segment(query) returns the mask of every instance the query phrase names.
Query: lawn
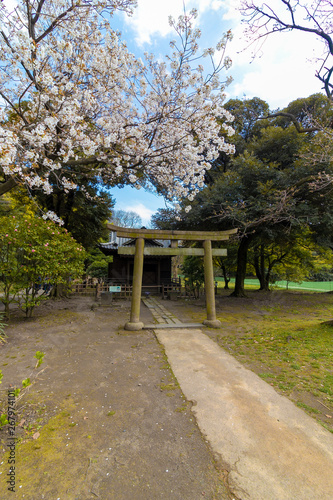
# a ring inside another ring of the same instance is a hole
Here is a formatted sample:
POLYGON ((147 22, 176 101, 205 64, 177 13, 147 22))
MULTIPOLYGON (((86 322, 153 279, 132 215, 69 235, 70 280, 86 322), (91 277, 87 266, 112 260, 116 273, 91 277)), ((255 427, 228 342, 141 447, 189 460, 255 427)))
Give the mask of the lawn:
MULTIPOLYGON (((219 288, 216 300, 217 316, 222 321, 222 328, 215 330, 207 329, 206 332, 222 347, 280 392, 291 399, 333 433, 333 295, 329 293, 317 293, 276 290, 269 292, 260 292, 248 289, 246 298, 234 298, 229 296, 232 290, 226 291, 219 288)), ((201 322, 204 317, 204 308, 197 308, 191 318, 201 322)))

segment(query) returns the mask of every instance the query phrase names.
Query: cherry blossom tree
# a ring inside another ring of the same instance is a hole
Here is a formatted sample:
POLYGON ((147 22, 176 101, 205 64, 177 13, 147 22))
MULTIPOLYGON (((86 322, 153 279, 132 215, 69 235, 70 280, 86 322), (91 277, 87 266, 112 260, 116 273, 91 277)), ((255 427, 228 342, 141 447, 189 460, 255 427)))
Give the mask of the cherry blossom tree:
POLYGON ((135 6, 135 0, 19 0, 16 7, 9 11, 2 1, 0 9, 0 107, 0 177, 0 196, 18 183, 24 183, 30 189, 41 189, 50 194, 54 180, 66 190, 76 189, 75 173, 92 176, 109 185, 131 183, 138 187, 154 187, 171 199, 186 197, 192 199, 203 185, 205 172, 221 151, 232 154, 233 146, 226 143, 220 127, 221 121, 228 136, 234 132, 231 127, 232 117, 223 107, 225 82, 220 82, 220 73, 232 63, 225 55, 226 42, 231 39, 231 32, 227 33, 214 49, 199 50, 200 31, 193 26, 196 15, 195 9, 177 20, 169 19, 178 36, 178 41, 171 42, 172 51, 163 62, 146 53, 144 61, 129 53, 119 34, 111 26, 112 14, 118 9, 130 14, 135 6), (212 68, 207 75, 200 57, 207 57, 212 62, 212 68), (217 63, 216 52, 220 57, 217 63))

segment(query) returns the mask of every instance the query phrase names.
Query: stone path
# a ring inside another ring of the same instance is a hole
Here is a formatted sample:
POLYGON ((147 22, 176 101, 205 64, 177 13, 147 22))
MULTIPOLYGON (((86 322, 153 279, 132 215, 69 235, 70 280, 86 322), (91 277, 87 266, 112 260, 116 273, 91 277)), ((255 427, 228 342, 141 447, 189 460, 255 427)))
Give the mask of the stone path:
POLYGON ((156 323, 148 324, 144 325, 144 329, 153 329, 176 328, 193 328, 191 327, 199 328, 203 326, 202 324, 198 323, 182 323, 177 317, 167 310, 167 309, 160 301, 160 300, 154 297, 142 298, 143 302, 150 311, 156 323))
POLYGON ((285 397, 278 394, 272 387, 251 371, 247 369, 221 348, 200 329, 188 329, 156 299, 148 299, 148 306, 158 324, 150 326, 155 329, 162 325, 168 325, 168 329, 159 328, 156 332, 159 341, 164 347, 170 365, 186 398, 194 403, 192 409, 202 433, 219 459, 223 468, 228 470, 228 485, 238 500, 333 500, 333 435, 285 397))

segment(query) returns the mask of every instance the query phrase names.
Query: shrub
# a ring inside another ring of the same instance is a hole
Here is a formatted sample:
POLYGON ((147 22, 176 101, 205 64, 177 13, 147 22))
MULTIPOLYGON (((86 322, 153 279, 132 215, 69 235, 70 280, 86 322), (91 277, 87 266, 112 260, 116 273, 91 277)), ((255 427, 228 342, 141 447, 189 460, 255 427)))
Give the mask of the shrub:
POLYGON ((5 304, 5 315, 9 318, 9 307, 11 302, 20 300, 27 316, 31 316, 34 308, 45 298, 50 287, 81 276, 84 268, 85 251, 70 235, 67 231, 50 221, 46 221, 33 215, 2 217, 0 221, 0 280, 3 286, 3 293, 0 299, 5 304))

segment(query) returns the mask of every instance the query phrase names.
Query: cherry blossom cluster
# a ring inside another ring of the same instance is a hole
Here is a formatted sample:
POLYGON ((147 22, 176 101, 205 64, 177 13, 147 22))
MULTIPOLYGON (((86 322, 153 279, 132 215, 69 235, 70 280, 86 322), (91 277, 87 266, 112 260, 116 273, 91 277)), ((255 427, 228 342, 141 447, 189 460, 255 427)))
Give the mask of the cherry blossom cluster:
POLYGON ((12 12, 8 12, 2 3, 0 9, 0 106, 0 146, 1 168, 6 179, 13 177, 33 189, 39 188, 50 194, 55 179, 66 191, 77 188, 70 169, 80 169, 92 172, 107 184, 130 183, 138 187, 154 187, 171 199, 193 198, 203 185, 205 173, 222 150, 230 155, 234 148, 224 138, 233 134, 231 124, 233 117, 223 108, 225 83, 219 77, 222 70, 229 67, 232 61, 224 55, 227 41, 231 39, 231 32, 227 33, 215 48, 221 55, 220 63, 216 64, 215 49, 199 50, 200 31, 193 27, 196 12, 181 16, 177 21, 169 19, 180 40, 171 42, 171 52, 163 62, 148 53, 143 61, 129 53, 119 34, 111 28, 110 22, 113 11, 119 8, 130 14, 136 2, 132 0, 21 0, 12 12), (200 61, 201 56, 211 58, 213 66, 207 77, 200 61))

